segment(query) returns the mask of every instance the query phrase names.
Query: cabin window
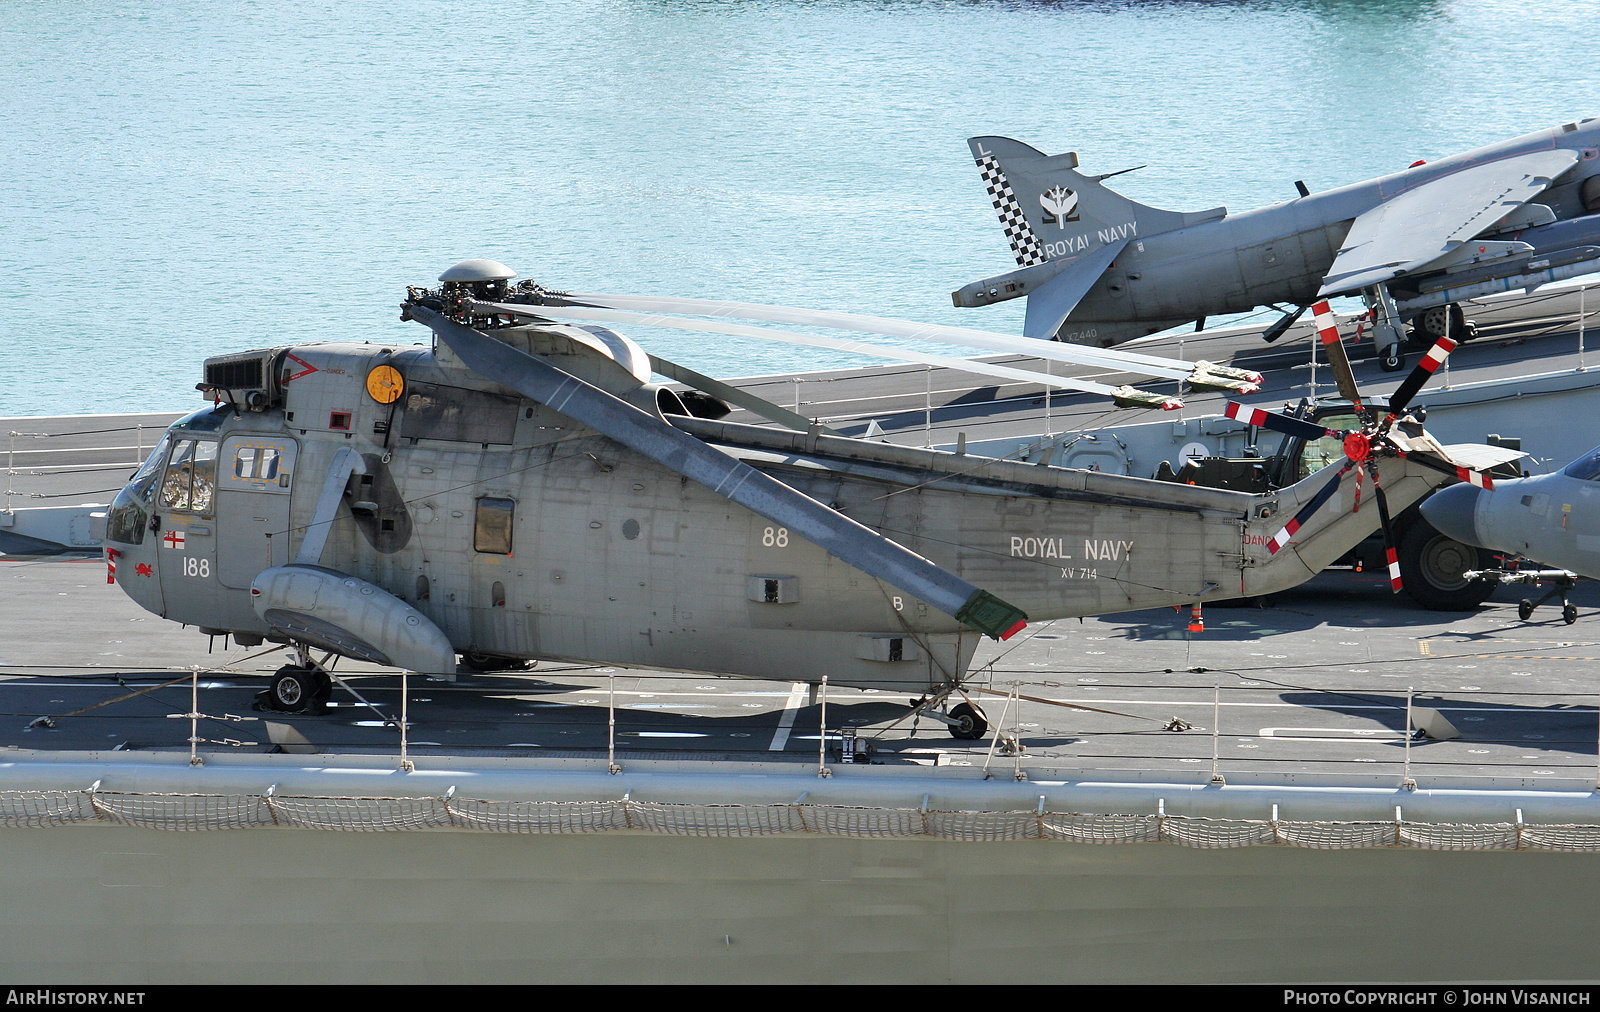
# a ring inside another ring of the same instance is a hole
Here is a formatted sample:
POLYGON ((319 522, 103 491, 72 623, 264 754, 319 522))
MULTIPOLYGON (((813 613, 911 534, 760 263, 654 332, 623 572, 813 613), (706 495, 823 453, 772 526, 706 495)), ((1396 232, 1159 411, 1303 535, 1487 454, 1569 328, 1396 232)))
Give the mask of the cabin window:
POLYGON ((475 549, 481 553, 510 555, 512 551, 512 539, 515 502, 510 499, 494 497, 480 497, 477 501, 474 535, 475 549))
POLYGON ((218 444, 212 440, 178 439, 175 444, 162 481, 161 503, 167 509, 209 514, 212 508, 218 444))
POLYGON ((240 446, 236 453, 234 463, 234 475, 242 479, 269 482, 277 480, 280 457, 279 450, 274 447, 240 446))
POLYGON ((419 382, 411 383, 404 399, 404 412, 399 433, 404 438, 424 438, 479 443, 512 443, 522 399, 516 397, 462 388, 419 382))

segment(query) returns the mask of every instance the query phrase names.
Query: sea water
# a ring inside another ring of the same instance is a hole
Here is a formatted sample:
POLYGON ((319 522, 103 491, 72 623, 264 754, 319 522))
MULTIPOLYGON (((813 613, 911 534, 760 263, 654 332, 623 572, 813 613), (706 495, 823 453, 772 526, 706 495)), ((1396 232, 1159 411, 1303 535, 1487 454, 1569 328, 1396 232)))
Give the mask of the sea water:
MULTIPOLYGON (((1021 302, 973 311, 952 308, 950 291, 1014 265, 964 141, 975 134, 1012 135, 1050 153, 1075 150, 1091 174, 1147 165, 1112 185, 1159 207, 1244 209, 1293 197, 1296 179, 1320 190, 1600 111, 1600 6, 1592 0, 1280 0, 1276 2, 840 2, 836 0, 499 0, 56 2, 11 3, 0 30, 0 416, 198 407, 201 359, 211 354, 314 340, 426 343, 427 331, 397 318, 406 285, 430 284, 463 257, 494 257, 550 288, 775 302, 1019 331, 1021 302)), ((655 353, 725 377, 866 363, 866 359, 747 340, 630 328, 655 353)))

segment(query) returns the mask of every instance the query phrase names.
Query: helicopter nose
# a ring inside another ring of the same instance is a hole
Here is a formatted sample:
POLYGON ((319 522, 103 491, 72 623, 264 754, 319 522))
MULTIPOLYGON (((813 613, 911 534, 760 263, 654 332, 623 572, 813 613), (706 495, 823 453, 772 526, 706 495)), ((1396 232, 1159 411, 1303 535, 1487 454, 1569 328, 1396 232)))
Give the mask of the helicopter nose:
POLYGON ((1463 483, 1438 490, 1421 504, 1420 509, 1425 519, 1444 535, 1465 544, 1482 545, 1484 541, 1477 532, 1476 513, 1482 490, 1468 483, 1463 483))

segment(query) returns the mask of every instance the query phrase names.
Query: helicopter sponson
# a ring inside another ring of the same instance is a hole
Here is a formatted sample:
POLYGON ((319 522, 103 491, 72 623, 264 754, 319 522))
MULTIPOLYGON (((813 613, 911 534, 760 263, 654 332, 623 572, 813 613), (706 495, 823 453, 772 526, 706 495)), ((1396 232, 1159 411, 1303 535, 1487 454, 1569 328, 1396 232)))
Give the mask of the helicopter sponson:
MULTIPOLYGON (((409 295, 402 314, 431 328, 431 346, 323 342, 209 358, 199 387, 213 403, 175 422, 108 512, 105 548, 118 584, 149 612, 248 644, 291 643, 309 668, 312 649, 451 678, 458 653, 476 662, 553 659, 938 693, 959 684, 983 638, 1013 636, 1029 622, 1266 594, 1307 580, 1378 526, 1377 512, 1339 494, 1333 466, 1290 487, 1258 495, 842 438, 813 424, 801 430, 729 422, 718 391, 685 391, 650 381, 673 367, 613 331, 538 318, 539 291, 521 288, 527 311, 483 314, 484 299, 517 300, 504 278, 470 276, 409 295)), ((1385 442, 1364 465, 1399 510, 1452 477, 1416 458, 1451 456, 1413 425, 1402 452, 1385 442)))

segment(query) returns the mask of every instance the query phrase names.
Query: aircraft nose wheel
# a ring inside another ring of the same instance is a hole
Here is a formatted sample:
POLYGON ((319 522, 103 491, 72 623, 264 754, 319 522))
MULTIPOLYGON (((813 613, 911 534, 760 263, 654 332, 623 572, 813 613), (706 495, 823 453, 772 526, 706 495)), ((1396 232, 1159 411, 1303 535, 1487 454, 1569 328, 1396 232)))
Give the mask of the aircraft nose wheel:
POLYGON ((950 708, 949 715, 955 722, 949 726, 949 732, 954 738, 966 740, 981 739, 990 728, 982 709, 974 704, 963 702, 950 708))
POLYGON ((318 669, 287 665, 276 672, 268 688, 258 695, 257 702, 263 708, 288 713, 320 713, 332 692, 332 681, 326 673, 318 669))

